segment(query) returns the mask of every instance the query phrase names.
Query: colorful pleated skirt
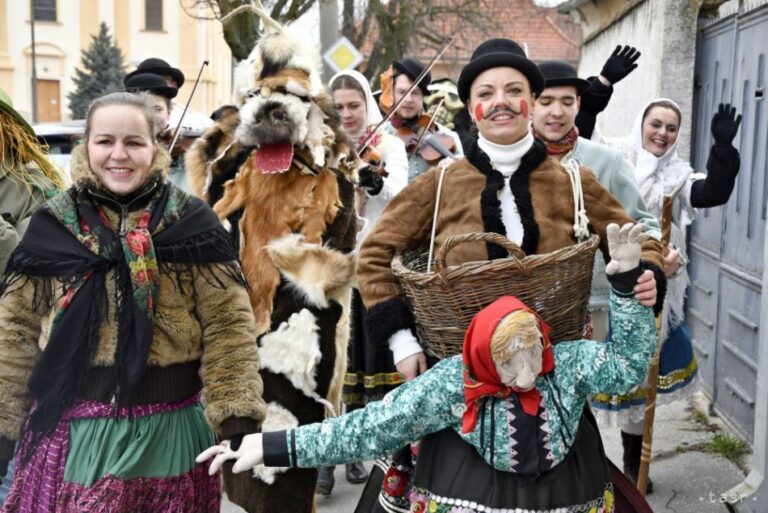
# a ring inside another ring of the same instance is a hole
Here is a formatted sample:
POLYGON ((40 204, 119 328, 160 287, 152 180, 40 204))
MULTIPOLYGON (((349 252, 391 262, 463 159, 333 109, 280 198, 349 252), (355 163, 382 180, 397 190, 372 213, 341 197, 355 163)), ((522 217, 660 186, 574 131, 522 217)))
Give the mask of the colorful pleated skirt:
POLYGON ((206 465, 195 463, 195 456, 216 441, 205 420, 198 395, 176 403, 143 405, 117 408, 112 404, 89 401, 79 401, 63 415, 55 430, 30 449, 28 436, 23 440, 18 453, 16 476, 3 509, 5 513, 125 513, 129 512, 156 513, 211 513, 219 511, 221 494, 219 476, 208 476, 206 465))

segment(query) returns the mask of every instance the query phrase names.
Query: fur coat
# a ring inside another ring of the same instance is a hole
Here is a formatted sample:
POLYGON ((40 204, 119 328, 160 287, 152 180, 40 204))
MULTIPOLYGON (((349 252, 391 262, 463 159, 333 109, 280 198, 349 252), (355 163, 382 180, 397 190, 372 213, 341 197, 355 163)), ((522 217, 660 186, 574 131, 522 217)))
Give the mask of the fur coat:
MULTIPOLYGON (((318 165, 308 149, 297 146, 293 163, 288 171, 275 174, 262 173, 258 168, 251 148, 242 145, 234 134, 241 122, 239 113, 233 108, 202 136, 188 152, 186 162, 193 191, 208 201, 239 243, 244 271, 251 287, 250 299, 257 321, 257 334, 267 414, 263 429, 269 431, 289 428, 322 420, 328 412, 339 412, 349 333, 349 308, 354 275, 353 251, 356 237, 356 219, 354 207, 356 157, 343 132, 329 97, 321 93, 311 99, 322 111, 325 122, 324 133, 325 165, 318 165)), ((268 469, 262 465, 251 475, 224 475, 229 497, 251 513, 282 511, 308 512, 312 507, 317 470, 311 469, 268 469)))

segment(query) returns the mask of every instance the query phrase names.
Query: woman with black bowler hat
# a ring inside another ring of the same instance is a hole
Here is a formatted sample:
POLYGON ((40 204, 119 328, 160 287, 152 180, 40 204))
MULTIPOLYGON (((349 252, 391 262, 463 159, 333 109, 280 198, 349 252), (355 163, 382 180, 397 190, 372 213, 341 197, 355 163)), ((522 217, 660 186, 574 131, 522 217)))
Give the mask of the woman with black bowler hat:
MULTIPOLYGON (((428 370, 427 358, 416 336, 414 318, 392 272, 390 263, 397 252, 427 244, 435 222, 435 252, 439 250, 450 236, 480 231, 499 233, 519 245, 526 254, 544 254, 575 244, 573 199, 570 178, 561 163, 548 157, 545 145, 532 137, 528 120, 535 98, 545 86, 542 74, 516 42, 506 39, 493 39, 480 44, 459 77, 458 90, 478 133, 464 157, 442 168, 434 168, 419 176, 388 203, 360 250, 358 272, 359 289, 368 314, 366 325, 371 343, 391 349, 397 369, 410 381, 428 370), (435 216, 437 188, 443 174, 440 205, 435 216)), ((588 409, 567 412, 580 418, 568 443, 562 448, 567 455, 555 468, 524 475, 501 471, 480 463, 477 450, 448 431, 424 437, 412 477, 395 466, 390 467, 382 484, 380 479, 373 500, 366 492, 356 511, 423 511, 423 492, 448 500, 430 511, 457 513, 524 511, 613 511, 613 486, 597 426, 588 409)), ((601 186, 586 168, 579 170, 590 231, 599 235, 603 252, 607 255, 607 224, 633 222, 615 198, 601 186)), ((649 239, 641 244, 641 273, 634 285, 634 296, 644 307, 656 304, 654 269, 663 277, 660 243, 649 239)), ((455 246, 448 258, 447 265, 503 258, 508 254, 501 248, 481 242, 455 246)), ((505 441, 505 448, 523 448, 521 432, 505 441)), ((510 410, 507 422, 520 414, 510 410)), ((427 420, 428 411, 419 411, 427 420)))

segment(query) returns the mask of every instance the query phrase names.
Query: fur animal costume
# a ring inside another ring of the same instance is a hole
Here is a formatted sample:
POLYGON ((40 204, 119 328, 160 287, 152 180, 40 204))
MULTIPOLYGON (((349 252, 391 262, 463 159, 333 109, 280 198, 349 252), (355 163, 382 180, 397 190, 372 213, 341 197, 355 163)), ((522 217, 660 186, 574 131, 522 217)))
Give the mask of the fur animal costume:
MULTIPOLYGON (((186 162, 192 190, 210 204, 223 222, 229 224, 234 238, 238 241, 245 274, 251 287, 250 298, 257 322, 265 400, 269 408, 263 429, 285 429, 322 420, 328 411, 339 411, 349 332, 348 312, 354 273, 353 251, 355 243, 354 185, 358 160, 334 109, 330 95, 322 91, 318 75, 319 55, 257 8, 267 30, 251 54, 236 70, 236 99, 240 110, 228 109, 188 152, 186 162)), ((249 475, 225 473, 228 497, 251 513, 276 511, 306 513, 312 508, 317 471, 313 469, 268 469, 262 466, 249 475)))

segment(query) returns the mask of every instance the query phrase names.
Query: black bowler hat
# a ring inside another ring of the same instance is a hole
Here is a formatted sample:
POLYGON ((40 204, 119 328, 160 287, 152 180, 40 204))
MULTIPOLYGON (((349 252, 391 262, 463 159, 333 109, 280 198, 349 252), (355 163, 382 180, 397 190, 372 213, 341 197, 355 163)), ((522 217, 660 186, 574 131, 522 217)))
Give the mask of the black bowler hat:
POLYGON ((578 77, 577 70, 567 62, 555 60, 540 62, 539 67, 545 79, 545 87, 571 86, 575 87, 579 97, 588 86, 589 82, 578 77))
POLYGON ((166 61, 158 58, 148 58, 140 63, 136 70, 126 75, 124 79, 124 84, 127 87, 126 81, 130 78, 142 74, 149 73, 162 76, 165 75, 171 76, 175 81, 180 89, 185 81, 185 76, 179 69, 171 67, 166 61))
POLYGON ((475 78, 481 73, 489 69, 497 67, 511 67, 516 69, 527 77, 532 92, 537 95, 544 89, 544 79, 537 65, 526 57, 525 53, 519 45, 510 39, 497 38, 488 40, 479 45, 472 55, 469 62, 461 71, 457 87, 460 99, 465 103, 468 99, 471 86, 475 78))
MULTIPOLYGON (((425 69, 425 65, 416 59, 410 58, 406 58, 401 61, 393 61, 392 65, 394 69, 405 75, 413 81, 415 81, 419 74, 425 69)), ((429 94, 428 87, 431 83, 432 79, 431 74, 429 71, 419 83, 418 86, 425 96, 429 94)))
POLYGON ((167 83, 163 77, 155 74, 147 73, 142 73, 129 78, 127 76, 124 81, 125 89, 130 92, 147 92, 171 99, 177 96, 178 89, 167 85, 167 83))

